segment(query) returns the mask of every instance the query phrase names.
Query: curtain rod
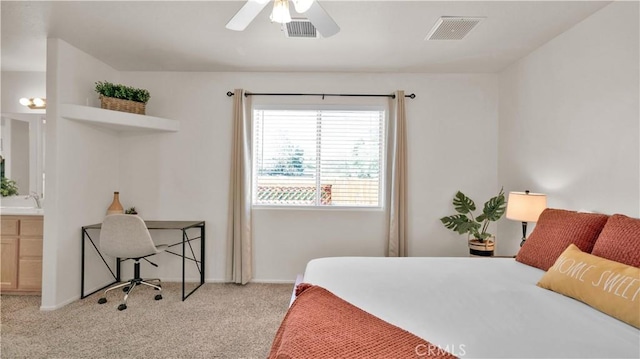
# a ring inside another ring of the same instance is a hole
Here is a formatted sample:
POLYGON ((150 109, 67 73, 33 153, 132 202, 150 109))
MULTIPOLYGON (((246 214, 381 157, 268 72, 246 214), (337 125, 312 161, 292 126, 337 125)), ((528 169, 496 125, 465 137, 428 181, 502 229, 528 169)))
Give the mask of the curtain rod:
MULTIPOLYGON (((250 96, 321 96, 324 100, 325 96, 348 97, 385 97, 394 98, 397 96, 394 94, 334 94, 312 93, 253 93, 245 92, 245 97, 250 96)), ((415 99, 416 95, 413 93, 408 95, 404 96, 408 98, 415 99)), ((234 96, 234 92, 229 91, 226 93, 228 97, 234 96)))

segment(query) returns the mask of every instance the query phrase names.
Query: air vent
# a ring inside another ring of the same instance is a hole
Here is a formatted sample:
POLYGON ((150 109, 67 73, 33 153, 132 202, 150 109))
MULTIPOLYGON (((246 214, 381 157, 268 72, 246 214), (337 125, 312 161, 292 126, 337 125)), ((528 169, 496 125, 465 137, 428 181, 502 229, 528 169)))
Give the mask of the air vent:
POLYGON ((436 23, 432 30, 430 31, 425 40, 459 40, 464 38, 484 17, 458 17, 442 16, 436 23))
POLYGON ((285 29, 285 36, 291 38, 318 38, 319 34, 316 29, 310 21, 306 19, 292 19, 292 21, 286 24, 285 29))

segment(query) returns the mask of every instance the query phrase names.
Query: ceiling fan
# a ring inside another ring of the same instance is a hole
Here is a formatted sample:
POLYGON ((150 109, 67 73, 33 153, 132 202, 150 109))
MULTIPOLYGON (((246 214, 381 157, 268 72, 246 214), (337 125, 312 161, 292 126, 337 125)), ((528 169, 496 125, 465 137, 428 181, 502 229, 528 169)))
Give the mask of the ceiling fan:
MULTIPOLYGON (((322 36, 326 38, 334 35, 340 31, 339 27, 331 17, 321 6, 316 0, 291 0, 297 13, 304 14, 322 36)), ((226 25, 227 29, 238 31, 243 31, 257 16, 271 0, 248 0, 226 25)), ((289 10, 289 0, 274 0, 274 7, 270 17, 272 21, 284 24, 290 22, 291 18, 289 10)))

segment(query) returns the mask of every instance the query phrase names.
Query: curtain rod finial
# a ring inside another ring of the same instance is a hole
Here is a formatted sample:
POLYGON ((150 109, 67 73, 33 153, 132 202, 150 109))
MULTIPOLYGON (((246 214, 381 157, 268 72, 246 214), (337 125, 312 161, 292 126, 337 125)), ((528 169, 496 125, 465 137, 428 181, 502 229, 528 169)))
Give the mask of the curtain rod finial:
POLYGON ((412 94, 408 95, 409 98, 414 99, 416 98, 416 96, 413 92, 412 94))
POLYGON ((229 91, 226 93, 228 97, 230 97, 234 95, 234 93, 230 91, 229 91))

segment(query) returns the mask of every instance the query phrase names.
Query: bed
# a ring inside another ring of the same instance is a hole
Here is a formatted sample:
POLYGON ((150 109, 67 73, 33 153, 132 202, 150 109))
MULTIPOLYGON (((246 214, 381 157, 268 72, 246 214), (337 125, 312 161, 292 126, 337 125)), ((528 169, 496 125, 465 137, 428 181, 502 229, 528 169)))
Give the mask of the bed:
MULTIPOLYGON (((428 258, 336 257, 316 259, 309 262, 304 273, 304 283, 323 288, 337 297, 373 316, 423 339, 457 357, 472 358, 640 358, 640 331, 635 327, 601 312, 579 301, 537 286, 545 271, 509 258, 428 258)), ((287 343, 286 332, 291 320, 288 313, 274 342, 270 357, 277 358, 310 357, 298 354, 290 355, 282 348, 309 344, 287 343)), ((415 358, 427 357, 426 353, 415 350, 415 358)), ((333 354, 329 357, 354 357, 350 355, 333 354)), ((302 327, 313 327, 316 323, 304 323, 302 327)), ((297 341, 304 335, 300 334, 292 340, 297 341)), ((296 309, 296 301, 289 312, 296 309)), ((305 314, 298 315, 304 320, 305 314)))

